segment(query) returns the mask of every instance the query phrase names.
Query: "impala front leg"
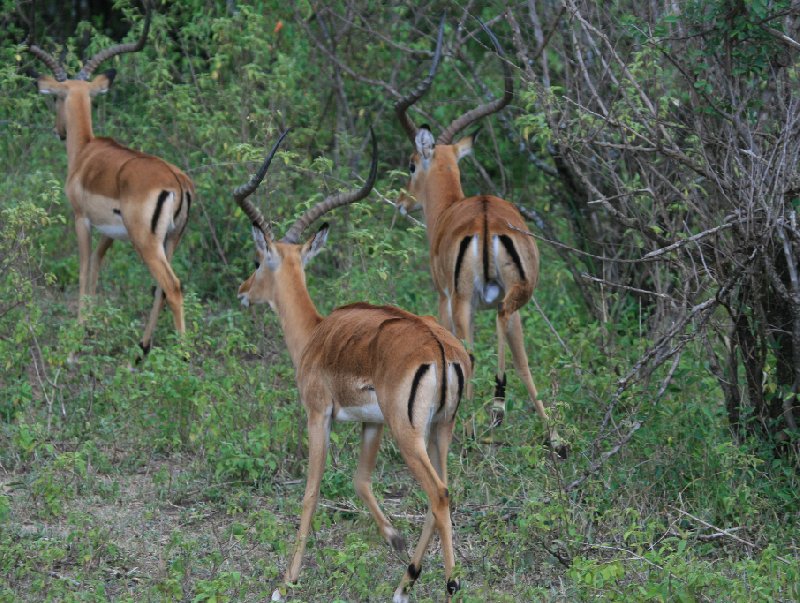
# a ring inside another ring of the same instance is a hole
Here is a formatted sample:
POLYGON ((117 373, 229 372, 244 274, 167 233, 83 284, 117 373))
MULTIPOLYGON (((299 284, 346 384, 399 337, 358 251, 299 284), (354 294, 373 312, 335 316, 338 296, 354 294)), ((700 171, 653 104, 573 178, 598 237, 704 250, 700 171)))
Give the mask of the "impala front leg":
POLYGON ((86 218, 76 216, 75 221, 75 227, 78 245, 79 257, 79 287, 78 314, 79 322, 82 323, 85 319, 85 297, 89 292, 89 269, 91 250, 91 229, 90 221, 86 218))
MULTIPOLYGON (((284 578, 284 584, 292 584, 297 582, 301 570, 302 559, 310 529, 312 518, 317 505, 320 486, 325 464, 331 424, 331 415, 329 411, 323 414, 309 409, 308 414, 308 427, 309 459, 307 481, 303 501, 300 525, 291 562, 286 571, 284 578)), ((285 588, 279 588, 272 593, 272 601, 282 601, 285 593, 285 588)))
POLYGON ((91 255, 89 265, 89 272, 88 295, 94 296, 96 293, 99 271, 104 257, 107 251, 113 243, 113 239, 106 236, 102 236, 97 246, 91 255))
POLYGON ((392 525, 380 508, 371 487, 371 475, 375 467, 383 429, 383 424, 377 423, 362 423, 361 450, 358 465, 354 480, 354 485, 356 492, 362 501, 366 504, 378 525, 380 533, 396 552, 405 554, 406 543, 403 537, 392 525))

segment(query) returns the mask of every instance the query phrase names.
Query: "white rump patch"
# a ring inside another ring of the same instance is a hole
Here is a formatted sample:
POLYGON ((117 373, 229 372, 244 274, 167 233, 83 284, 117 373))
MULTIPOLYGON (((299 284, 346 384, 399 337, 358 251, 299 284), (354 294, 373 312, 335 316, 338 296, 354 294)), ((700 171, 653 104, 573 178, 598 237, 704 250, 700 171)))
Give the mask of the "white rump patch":
POLYGON ((484 287, 483 294, 484 301, 487 303, 491 303, 495 301, 498 297, 501 290, 499 286, 495 283, 489 283, 484 287))
POLYGON ((165 206, 169 205, 168 206, 168 213, 167 211, 168 219, 167 228, 166 233, 172 233, 175 229, 173 210, 176 196, 173 192, 169 192, 169 194, 165 201, 165 206))
POLYGON ((379 405, 376 401, 366 405, 360 406, 340 407, 336 413, 335 420, 341 422, 357 422, 380 423, 384 423, 384 417, 379 405))

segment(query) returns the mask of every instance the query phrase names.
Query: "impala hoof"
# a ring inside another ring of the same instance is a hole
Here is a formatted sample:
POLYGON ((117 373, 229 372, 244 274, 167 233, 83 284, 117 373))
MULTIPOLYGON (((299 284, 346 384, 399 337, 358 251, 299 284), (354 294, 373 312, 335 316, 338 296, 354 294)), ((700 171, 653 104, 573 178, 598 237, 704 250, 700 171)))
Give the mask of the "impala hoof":
POLYGON ((460 583, 458 579, 452 579, 447 581, 446 586, 446 600, 447 602, 451 601, 452 596, 460 589, 460 583))
POLYGON ((545 446, 551 450, 562 460, 566 460, 569 452, 569 447, 567 443, 562 440, 557 436, 553 437, 545 436, 545 446))
POLYGON ((496 427, 502 424, 506 412, 505 407, 505 400, 500 398, 494 398, 491 406, 490 412, 491 428, 496 427))
POLYGON ((403 590, 400 586, 394 593, 392 603, 408 603, 410 598, 408 594, 403 592, 403 590))
POLYGON ((395 552, 400 553, 405 553, 407 549, 407 545, 404 537, 398 531, 393 529, 387 539, 389 543, 395 552))

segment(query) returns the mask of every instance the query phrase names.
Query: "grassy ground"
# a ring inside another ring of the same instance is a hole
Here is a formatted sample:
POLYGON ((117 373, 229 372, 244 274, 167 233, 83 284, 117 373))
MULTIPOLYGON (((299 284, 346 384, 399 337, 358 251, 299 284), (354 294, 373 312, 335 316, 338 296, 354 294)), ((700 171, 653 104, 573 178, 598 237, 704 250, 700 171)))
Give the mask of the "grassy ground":
MULTIPOLYGON (((279 582, 295 536, 304 482, 304 417, 296 399, 293 374, 274 316, 267 309, 240 310, 231 299, 201 301, 190 283, 187 288, 188 335, 179 342, 170 331, 170 316, 162 316, 156 347, 144 363, 135 365, 136 344, 148 299, 145 288, 133 292, 125 278, 141 279, 131 251, 120 247, 104 273, 104 289, 87 333, 75 324, 74 286, 41 289, 25 375, 7 374, 0 477, 0 601, 257 601, 266 599, 279 582)), ((544 433, 517 380, 511 377, 509 411, 503 426, 489 430, 488 408, 493 373, 491 317, 480 318, 476 399, 463 407, 449 459, 461 601, 686 600, 794 600, 798 595, 796 474, 779 462, 766 463, 751 450, 730 444, 716 392, 688 358, 681 363, 681 384, 639 417, 646 422, 631 444, 585 486, 567 493, 565 486, 587 468, 593 436, 628 340, 632 352, 646 343, 615 334, 618 358, 608 361, 609 332, 593 325, 580 330, 556 289, 569 286, 556 275, 553 287, 539 298, 563 340, 563 346, 532 307, 525 317, 534 371, 545 399, 557 402, 557 417, 573 449, 569 461, 557 461, 541 444, 544 433)), ((358 429, 343 424, 335 429, 319 507, 299 586, 289 594, 294 601, 384 601, 390 598, 407 562, 384 544, 351 485, 358 429)), ((413 544, 421 526, 426 504, 387 437, 375 476, 375 491, 394 523, 413 544)), ((342 258, 334 249, 310 278, 314 295, 326 309, 375 290, 381 275, 353 270, 338 276, 331 269, 342 258)), ((441 601, 445 587, 438 541, 433 543, 413 595, 415 601, 441 601)), ((406 263, 412 275, 421 259, 413 253, 406 263)), ((421 297, 419 311, 431 311, 421 297)))

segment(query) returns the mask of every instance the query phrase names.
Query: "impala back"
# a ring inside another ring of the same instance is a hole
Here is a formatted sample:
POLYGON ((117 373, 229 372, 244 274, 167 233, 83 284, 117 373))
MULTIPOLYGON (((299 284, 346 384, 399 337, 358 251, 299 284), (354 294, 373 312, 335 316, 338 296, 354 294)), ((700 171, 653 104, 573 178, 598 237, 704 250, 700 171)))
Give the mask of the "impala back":
POLYGON ((471 376, 470 360, 461 343, 431 317, 420 317, 397 308, 358 303, 336 309, 317 326, 302 357, 297 376, 300 394, 304 398, 322 395, 333 402, 333 417, 341 421, 384 422, 389 396, 401 396, 408 409, 407 415, 412 426, 418 427, 440 419, 452 420, 467 381, 471 376), (428 399, 418 393, 432 389, 436 393, 428 399))

